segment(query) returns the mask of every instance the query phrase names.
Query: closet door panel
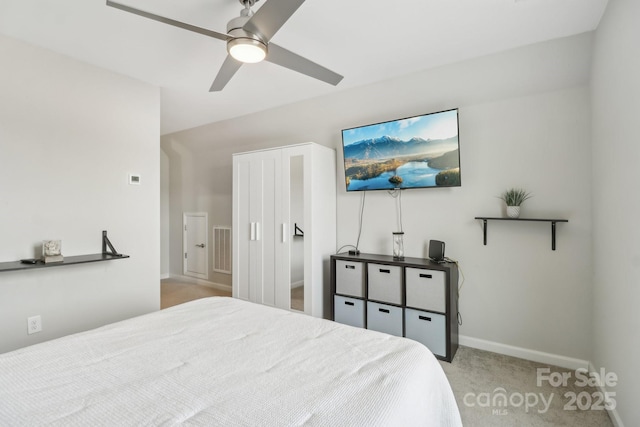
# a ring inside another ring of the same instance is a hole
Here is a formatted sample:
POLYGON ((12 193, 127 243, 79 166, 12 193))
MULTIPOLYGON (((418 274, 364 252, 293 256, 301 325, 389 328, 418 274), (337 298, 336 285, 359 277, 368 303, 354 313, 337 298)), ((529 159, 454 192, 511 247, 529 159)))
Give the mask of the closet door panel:
POLYGON ((234 177, 233 182, 233 213, 232 217, 233 225, 233 261, 232 292, 234 297, 246 300, 251 300, 250 295, 250 278, 252 275, 251 270, 250 253, 250 242, 252 229, 250 209, 252 202, 251 185, 252 173, 251 162, 248 157, 234 157, 233 168, 234 177))
POLYGON ((293 293, 297 294, 295 308, 309 314, 308 306, 311 298, 308 294, 310 286, 307 264, 308 245, 312 238, 312 234, 306 233, 304 237, 300 236, 301 231, 296 232, 296 224, 302 232, 306 231, 307 218, 306 213, 306 203, 308 196, 305 185, 308 181, 306 161, 310 160, 310 153, 307 146, 289 146, 282 149, 282 215, 281 229, 282 228, 280 261, 281 271, 280 275, 283 285, 279 290, 279 299, 287 309, 293 309, 292 300, 293 293), (299 289, 300 284, 303 289, 299 289))
POLYGON ((263 217, 262 212, 263 194, 262 187, 265 171, 264 164, 260 156, 253 154, 249 154, 248 157, 251 170, 250 171, 249 191, 250 195, 249 206, 249 221, 250 233, 248 245, 248 251, 243 255, 248 257, 249 267, 249 280, 247 284, 249 288, 249 300, 253 302, 263 303, 263 286, 264 278, 262 272, 264 263, 262 251, 263 217))
POLYGON ((278 256, 280 241, 280 231, 278 225, 281 221, 281 170, 281 154, 276 150, 264 152, 261 161, 262 170, 261 201, 261 220, 259 245, 262 256, 262 303, 267 305, 278 306, 276 296, 279 285, 278 276, 278 256))
POLYGON ((280 191, 279 196, 276 201, 281 210, 279 219, 277 223, 276 238, 277 242, 276 255, 276 278, 278 285, 275 291, 276 306, 288 310, 292 308, 291 304, 292 280, 292 266, 293 236, 294 228, 291 216, 291 160, 286 148, 280 149, 281 161, 280 172, 281 170, 280 191))
MULTIPOLYGON (((319 317, 323 317, 323 306, 330 301, 324 298, 329 286, 324 284, 324 276, 328 276, 328 257, 335 249, 335 151, 312 143, 305 143, 276 149, 234 154, 233 167, 233 296, 244 299, 285 309, 291 309, 292 280, 295 275, 295 285, 304 284, 304 311, 308 314, 319 317), (304 231, 304 237, 298 235, 294 241, 294 222, 304 231), (291 254, 294 250, 297 257, 295 265, 291 262, 291 254), (295 203, 291 203, 292 194, 296 195, 295 203)), ((296 299, 297 308, 300 302, 296 299)))

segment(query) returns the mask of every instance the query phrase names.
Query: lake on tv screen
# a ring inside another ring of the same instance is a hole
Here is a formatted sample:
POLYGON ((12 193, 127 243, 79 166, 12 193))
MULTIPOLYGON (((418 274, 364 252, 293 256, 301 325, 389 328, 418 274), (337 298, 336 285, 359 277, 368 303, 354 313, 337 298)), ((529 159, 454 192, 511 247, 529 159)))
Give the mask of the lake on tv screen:
POLYGON ((350 179, 347 191, 388 189, 399 188, 430 187, 436 186, 435 177, 442 170, 429 167, 427 162, 421 161, 416 162, 409 162, 401 166, 397 169, 395 175, 402 177, 402 183, 397 186, 388 180, 394 175, 394 171, 385 172, 376 177, 364 180, 350 179))

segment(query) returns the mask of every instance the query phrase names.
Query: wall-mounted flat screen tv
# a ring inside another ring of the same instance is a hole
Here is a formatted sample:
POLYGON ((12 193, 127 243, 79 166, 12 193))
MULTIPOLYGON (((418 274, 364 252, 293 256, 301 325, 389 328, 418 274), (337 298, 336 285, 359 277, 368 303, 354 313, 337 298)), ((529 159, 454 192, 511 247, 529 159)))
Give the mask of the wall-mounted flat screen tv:
POLYGON ((460 169, 458 109, 444 111, 347 129, 342 131, 346 191, 383 190, 440 187, 455 187, 461 185, 460 169))

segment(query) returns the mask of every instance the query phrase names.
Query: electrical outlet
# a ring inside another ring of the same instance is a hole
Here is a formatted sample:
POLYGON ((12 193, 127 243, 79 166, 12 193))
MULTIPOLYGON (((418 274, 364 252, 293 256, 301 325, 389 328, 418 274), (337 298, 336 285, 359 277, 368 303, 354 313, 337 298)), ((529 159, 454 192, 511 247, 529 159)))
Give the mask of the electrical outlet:
POLYGON ((41 317, 42 316, 38 315, 36 316, 28 317, 27 319, 28 329, 27 331, 29 335, 30 334, 37 333, 42 331, 42 324, 41 317))

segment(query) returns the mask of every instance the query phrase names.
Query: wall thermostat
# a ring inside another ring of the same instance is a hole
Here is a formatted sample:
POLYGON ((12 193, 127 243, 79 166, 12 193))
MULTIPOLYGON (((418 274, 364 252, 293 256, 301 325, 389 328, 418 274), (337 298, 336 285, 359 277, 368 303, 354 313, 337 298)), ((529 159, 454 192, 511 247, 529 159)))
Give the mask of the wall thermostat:
POLYGON ((141 178, 139 174, 129 174, 129 184, 132 185, 140 185, 141 183, 141 178))

